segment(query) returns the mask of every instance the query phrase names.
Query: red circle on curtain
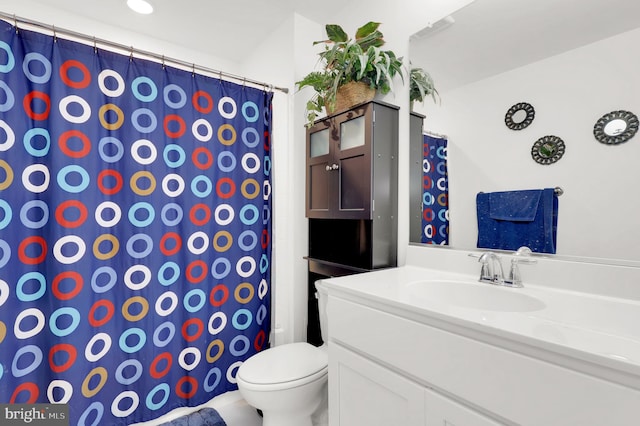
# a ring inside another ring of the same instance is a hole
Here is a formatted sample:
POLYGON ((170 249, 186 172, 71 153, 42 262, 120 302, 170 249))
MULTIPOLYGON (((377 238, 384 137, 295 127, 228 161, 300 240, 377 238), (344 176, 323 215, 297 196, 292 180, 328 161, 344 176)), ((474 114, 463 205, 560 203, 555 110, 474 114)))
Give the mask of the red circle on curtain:
POLYGON ((24 264, 33 265, 41 263, 45 260, 47 253, 47 244, 43 237, 37 236, 29 236, 22 241, 19 246, 18 251, 18 256, 20 261, 24 264), (40 246, 41 250, 41 254, 36 257, 28 257, 26 253, 26 248, 31 244, 36 244, 40 246))
POLYGON ((269 151, 270 149, 271 142, 270 139, 270 135, 269 131, 266 131, 263 133, 264 137, 264 147, 265 151, 269 151))
POLYGON ((162 253, 166 256, 170 256, 175 254, 179 252, 181 248, 182 244, 182 240, 179 234, 173 232, 169 232, 162 237, 160 241, 160 249, 162 253), (167 248, 167 241, 174 240, 175 242, 175 247, 171 249, 167 248))
POLYGON ((262 330, 261 329, 254 340, 254 349, 257 351, 261 351, 266 340, 266 333, 262 330))
POLYGON ((201 90, 200 91, 196 91, 192 97, 192 103, 195 109, 199 112, 205 114, 209 113, 213 110, 214 104, 212 97, 207 93, 201 90), (200 106, 200 100, 202 97, 206 102, 206 106, 200 106))
POLYGON ((265 250, 268 246, 270 242, 270 235, 266 229, 262 231, 261 238, 261 247, 265 250))
POLYGON ((209 207, 202 203, 200 203, 193 206, 190 210, 190 219, 193 224, 198 226, 202 226, 209 222, 211 215, 211 211, 209 207), (204 212, 204 219, 198 219, 197 214, 200 211, 204 212))
POLYGON ((182 336, 187 342, 191 342, 197 340, 202 334, 204 329, 204 325, 202 321, 198 318, 191 318, 183 323, 182 330, 182 336), (196 333, 190 335, 188 332, 189 327, 195 325, 197 329, 196 333))
POLYGON ((88 137, 82 132, 78 130, 70 130, 61 134, 58 140, 59 147, 63 153, 69 157, 74 158, 82 158, 89 154, 91 147, 91 143, 88 137), (78 151, 71 150, 68 146, 67 141, 73 137, 78 137, 82 142, 82 149, 78 151))
POLYGON ((171 138, 178 138, 182 136, 186 130, 186 124, 183 118, 178 115, 174 114, 169 114, 164 119, 164 129, 167 136, 171 138), (170 131, 169 124, 174 121, 177 122, 179 127, 177 131, 170 131))
POLYGON ((425 208, 423 211, 423 219, 426 221, 430 222, 434 220, 435 216, 435 215, 434 211, 430 208, 425 208))
POLYGON ((219 197, 225 199, 231 198, 235 194, 236 188, 235 182, 230 178, 221 178, 216 184, 216 192, 219 197), (229 187, 228 192, 223 192, 223 185, 228 185, 229 187))
POLYGON ((190 263, 187 267, 185 273, 187 279, 191 284, 196 284, 202 281, 206 278, 208 271, 207 263, 201 260, 197 260, 190 263), (194 276, 193 271, 197 268, 201 268, 201 272, 198 276, 194 276))
POLYGON ((57 344, 50 348, 48 359, 50 367, 52 371, 56 373, 60 373, 65 371, 69 369, 75 362, 77 357, 77 352, 76 348, 72 345, 68 344, 57 344), (54 355, 59 352, 65 352, 68 356, 67 361, 62 364, 56 364, 54 360, 54 355))
POLYGON ((92 327, 99 327, 108 323, 113 316, 115 312, 115 308, 113 303, 109 300, 103 299, 95 302, 92 306, 88 314, 88 321, 92 327), (97 319, 96 314, 97 310, 101 308, 106 308, 106 313, 102 319, 97 319))
POLYGON ((82 63, 76 60, 67 60, 61 65, 60 70, 60 77, 63 82, 68 86, 77 89, 81 89, 85 88, 90 85, 91 79, 91 75, 87 67, 82 63), (83 75, 82 80, 78 81, 71 80, 68 74, 71 68, 75 68, 80 70, 83 75))
POLYGON ((183 376, 177 383, 175 389, 176 395, 181 398, 188 399, 194 396, 198 389, 198 384, 197 380, 193 377, 187 376, 183 376), (188 393, 183 391, 184 384, 189 384, 191 388, 188 393))
POLYGON ((192 154, 192 162, 198 169, 205 170, 211 167, 213 163, 214 159, 212 153, 204 147, 199 147, 194 150, 192 154), (206 162, 201 162, 199 156, 203 154, 206 158, 206 162))
POLYGON ((151 377, 155 379, 159 379, 163 377, 168 373, 171 368, 172 364, 172 357, 169 352, 165 352, 156 356, 150 365, 149 370, 151 377), (157 370, 159 363, 164 360, 167 363, 166 367, 161 371, 157 370))
POLYGON ((210 304, 215 307, 222 306, 227 300, 229 296, 229 291, 225 284, 219 284, 212 288, 210 295, 210 304), (215 293, 222 292, 222 298, 218 300, 215 293))
POLYGON ((88 216, 88 211, 85 205, 81 202, 77 200, 67 200, 59 205, 56 209, 55 214, 56 220, 61 227, 70 228, 76 228, 82 225, 86 220, 88 216), (66 210, 71 208, 75 208, 79 211, 79 215, 78 219, 72 221, 66 219, 64 214, 66 210))
POLYGON ((78 295, 82 289, 84 283, 82 275, 74 271, 66 271, 57 275, 54 279, 52 283, 52 291, 55 297, 59 300, 69 300, 78 295), (65 292, 60 291, 60 282, 66 279, 70 279, 74 281, 75 285, 72 291, 64 293, 65 292))
POLYGON ((51 104, 50 97, 45 93, 37 91, 32 91, 25 96, 23 100, 23 106, 27 114, 31 119, 36 120, 46 120, 50 114, 51 104), (42 100, 45 104, 45 111, 40 113, 36 113, 32 108, 31 104, 33 99, 38 99, 42 100))
POLYGON ((98 187, 103 194, 108 195, 113 195, 117 193, 122 189, 123 185, 123 179, 122 175, 118 172, 114 170, 110 169, 105 169, 99 173, 97 179, 97 183, 98 187), (115 185, 109 189, 105 184, 105 179, 112 176, 115 180, 115 185))
POLYGON ((39 390, 38 386, 34 383, 30 382, 25 382, 27 383, 22 383, 16 387, 9 402, 11 404, 15 404, 18 396, 21 392, 29 392, 29 399, 25 402, 20 403, 32 404, 36 402, 38 398, 39 394, 39 390))

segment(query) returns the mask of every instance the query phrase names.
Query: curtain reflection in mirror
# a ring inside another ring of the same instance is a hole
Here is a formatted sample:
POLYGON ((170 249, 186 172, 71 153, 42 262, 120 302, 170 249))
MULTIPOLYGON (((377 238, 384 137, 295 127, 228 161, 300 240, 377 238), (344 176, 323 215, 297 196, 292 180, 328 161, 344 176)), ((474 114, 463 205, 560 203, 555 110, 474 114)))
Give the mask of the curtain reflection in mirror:
POLYGON ((423 134, 423 168, 422 229, 421 242, 427 244, 448 245, 449 233, 448 190, 447 159, 447 137, 442 135, 423 134))

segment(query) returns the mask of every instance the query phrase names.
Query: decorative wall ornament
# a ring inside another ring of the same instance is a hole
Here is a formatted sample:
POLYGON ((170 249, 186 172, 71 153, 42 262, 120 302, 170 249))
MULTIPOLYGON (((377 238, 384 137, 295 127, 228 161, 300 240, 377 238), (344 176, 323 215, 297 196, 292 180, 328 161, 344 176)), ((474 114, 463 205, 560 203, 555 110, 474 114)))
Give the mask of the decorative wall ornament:
POLYGON ((529 126, 532 122, 535 116, 535 110, 531 104, 524 102, 520 102, 510 107, 505 116, 505 123, 507 127, 513 130, 521 130, 529 126))
POLYGON ((610 145, 620 144, 626 142, 634 136, 638 130, 639 126, 639 121, 636 115, 628 111, 622 110, 613 111, 602 116, 596 123, 593 130, 594 136, 599 142, 610 145))
POLYGON ((557 162, 565 154, 565 145, 562 139, 556 136, 548 135, 537 140, 533 145, 531 152, 532 157, 538 164, 548 165, 557 162))

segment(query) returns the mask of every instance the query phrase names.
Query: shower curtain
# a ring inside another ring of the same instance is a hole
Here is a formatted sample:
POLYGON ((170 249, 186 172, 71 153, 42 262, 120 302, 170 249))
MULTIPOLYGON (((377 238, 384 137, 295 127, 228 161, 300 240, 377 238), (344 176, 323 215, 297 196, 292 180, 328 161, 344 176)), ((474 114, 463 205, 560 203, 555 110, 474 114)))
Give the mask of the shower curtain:
POLYGON ((437 137, 426 134, 423 137, 423 181, 422 226, 421 242, 429 244, 448 245, 449 233, 448 194, 447 155, 447 139, 443 137, 437 137))
POLYGON ((200 405, 218 394, 237 389, 235 373, 244 360, 267 346, 270 322, 271 223, 271 161, 270 157, 271 93, 63 39, 20 29, 0 20, 0 403, 68 403, 71 425, 121 425, 153 419, 177 407, 200 405))

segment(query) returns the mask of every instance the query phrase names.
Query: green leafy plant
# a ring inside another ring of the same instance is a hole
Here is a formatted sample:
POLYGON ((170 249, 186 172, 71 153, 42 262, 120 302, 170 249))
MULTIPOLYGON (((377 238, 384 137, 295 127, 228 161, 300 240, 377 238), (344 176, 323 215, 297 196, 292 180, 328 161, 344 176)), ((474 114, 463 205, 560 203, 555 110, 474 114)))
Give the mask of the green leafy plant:
POLYGON ((418 101, 422 103, 427 96, 431 96, 434 102, 439 102, 439 94, 435 87, 434 81, 428 72, 427 72, 422 68, 411 68, 410 73, 410 102, 418 101))
POLYGON ((385 42, 383 35, 378 29, 381 23, 369 22, 357 30, 354 39, 350 38, 339 25, 329 24, 325 26, 328 39, 314 42, 314 45, 325 44, 325 49, 319 54, 322 70, 312 72, 296 83, 299 90, 305 87, 312 87, 316 93, 306 104, 307 120, 307 125, 311 125, 325 107, 332 112, 336 103, 336 95, 340 87, 352 81, 364 82, 371 88, 384 94, 388 93, 393 90, 393 78, 399 74, 404 84, 404 77, 402 73, 402 58, 396 56, 393 51, 381 49, 385 42))

